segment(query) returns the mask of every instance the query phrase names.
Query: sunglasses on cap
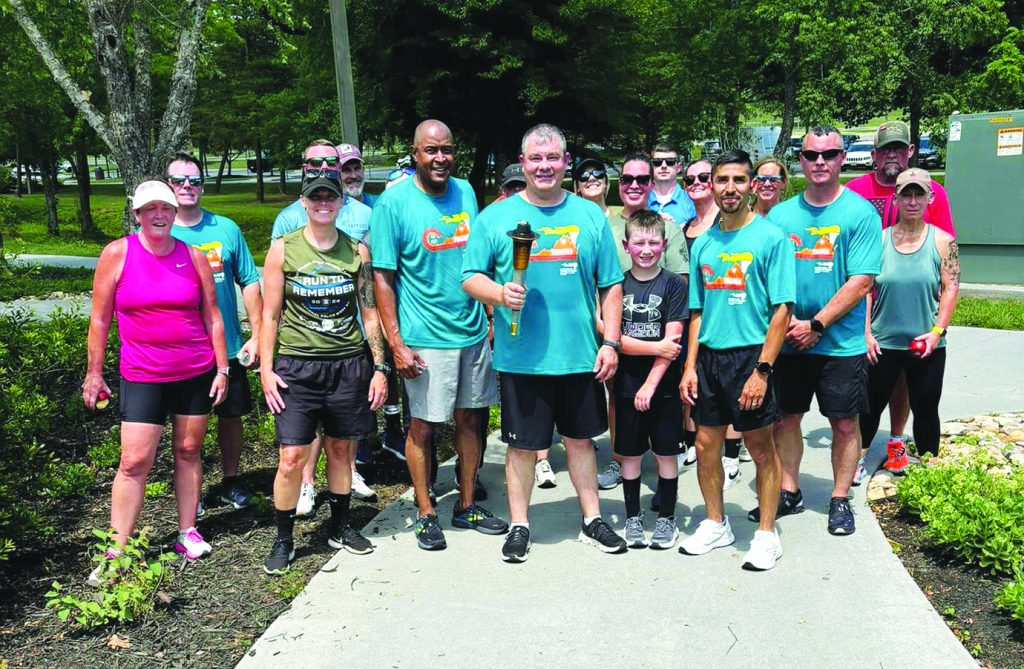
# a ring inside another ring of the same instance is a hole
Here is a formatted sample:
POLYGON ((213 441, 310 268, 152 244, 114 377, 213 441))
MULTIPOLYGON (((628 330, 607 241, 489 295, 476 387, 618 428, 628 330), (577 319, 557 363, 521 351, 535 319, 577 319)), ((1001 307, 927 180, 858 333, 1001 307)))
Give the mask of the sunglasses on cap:
POLYGON ((698 181, 703 184, 707 184, 710 180, 711 175, 710 172, 703 172, 696 175, 687 175, 683 177, 683 183, 687 186, 691 186, 698 181))
POLYGON ((175 186, 182 186, 187 182, 194 187, 199 187, 203 182, 203 177, 199 175, 168 175, 168 181, 175 186))
POLYGON ((636 183, 642 187, 646 186, 651 183, 652 177, 649 175, 638 175, 620 174, 620 183, 628 187, 636 183))
POLYGON ((329 167, 337 167, 340 161, 340 158, 336 156, 324 156, 322 157, 315 157, 307 158, 304 164, 308 166, 311 165, 319 166, 325 164, 329 167))
POLYGON ((582 172, 578 177, 577 182, 584 182, 588 181, 592 178, 596 180, 600 180, 605 178, 607 173, 605 169, 598 168, 594 168, 582 172))
POLYGON ((337 180, 339 179, 339 171, 335 169, 322 168, 318 169, 311 169, 307 167, 304 171, 303 179, 309 180, 321 177, 324 177, 337 180))
POLYGON ((826 162, 834 159, 842 153, 843 149, 834 148, 821 151, 803 150, 799 153, 803 158, 809 162, 816 162, 819 156, 823 158, 826 162))
POLYGON ((784 177, 780 175, 758 175, 752 179, 763 184, 770 183, 778 183, 784 181, 784 177))
POLYGON ((652 164, 657 167, 665 166, 672 167, 676 165, 680 162, 678 158, 656 158, 652 160, 652 164))

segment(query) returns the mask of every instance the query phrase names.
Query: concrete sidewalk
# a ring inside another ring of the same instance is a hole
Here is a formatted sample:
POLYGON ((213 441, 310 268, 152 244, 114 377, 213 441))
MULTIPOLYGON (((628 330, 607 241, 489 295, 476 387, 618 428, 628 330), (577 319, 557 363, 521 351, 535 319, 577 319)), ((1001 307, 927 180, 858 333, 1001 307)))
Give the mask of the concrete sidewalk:
MULTIPOLYGON (((575 541, 581 519, 559 446, 552 451, 559 484, 552 490, 535 490, 531 510, 533 546, 528 563, 510 566, 499 559, 502 538, 449 528, 455 493, 444 494, 438 508, 450 547, 434 554, 417 549, 411 530, 415 510, 408 496, 384 510, 365 530, 378 549, 367 557, 338 552, 238 665, 246 669, 283 667, 515 667, 549 665, 564 667, 633 666, 976 667, 902 566, 864 502, 863 489, 855 489, 856 535, 832 538, 824 529, 831 482, 827 423, 814 412, 805 419, 807 441, 802 484, 808 511, 779 521, 785 555, 772 572, 743 572, 739 566, 755 528, 744 516, 755 503, 752 463, 742 465, 743 482, 725 493, 726 505, 737 539, 735 545, 700 557, 644 550, 609 556, 575 541)), ((942 411, 943 418, 1024 408, 1024 391, 1018 381, 1024 374, 1024 333, 952 328, 942 411)), ((502 447, 492 436, 482 477, 492 494, 487 506, 507 519, 502 447)), ((682 474, 677 519, 684 535, 691 533, 705 512, 693 471, 682 474)), ((622 492, 619 488, 602 493, 602 510, 618 531, 623 523, 622 492)), ((450 462, 441 469, 441 491, 450 491, 453 472, 450 462)), ((600 439, 602 464, 608 459, 607 436, 600 439)), ((642 501, 647 506, 652 492, 645 486, 642 501)), ((644 482, 653 483, 656 475, 648 468, 644 482)))

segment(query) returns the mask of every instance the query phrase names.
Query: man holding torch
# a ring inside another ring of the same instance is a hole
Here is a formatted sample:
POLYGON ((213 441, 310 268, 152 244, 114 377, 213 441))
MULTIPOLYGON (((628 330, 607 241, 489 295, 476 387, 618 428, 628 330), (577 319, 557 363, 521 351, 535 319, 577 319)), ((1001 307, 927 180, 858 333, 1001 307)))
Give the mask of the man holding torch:
POLYGON ((578 495, 583 517, 579 539, 611 554, 626 551, 626 544, 601 517, 597 489, 595 453, 589 440, 607 430, 607 409, 601 384, 614 375, 618 362, 623 274, 617 258, 616 243, 600 207, 563 190, 561 186, 569 158, 563 133, 554 126, 542 124, 528 130, 523 139, 521 160, 527 189, 487 208, 480 216, 467 245, 462 267, 463 289, 479 301, 494 307, 495 369, 500 372, 502 436, 507 443, 506 477, 512 525, 502 551, 506 562, 525 562, 531 545, 528 513, 537 452, 550 447, 555 427, 565 440, 570 477, 578 495), (517 244, 531 243, 524 286, 514 279, 523 263, 513 261, 517 244), (600 298, 607 336, 603 339, 596 329, 595 307, 600 298))

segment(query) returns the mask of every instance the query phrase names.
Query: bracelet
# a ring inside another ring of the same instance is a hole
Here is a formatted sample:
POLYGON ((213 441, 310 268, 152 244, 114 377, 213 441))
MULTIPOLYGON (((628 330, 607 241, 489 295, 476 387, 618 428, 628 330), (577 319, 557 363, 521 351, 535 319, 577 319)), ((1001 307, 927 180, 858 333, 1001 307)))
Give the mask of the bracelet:
POLYGON ((218 367, 217 370, 217 374, 223 375, 225 376, 229 376, 230 371, 230 367, 218 367))
POLYGON ((936 325, 931 328, 931 332, 939 335, 940 336, 945 336, 948 330, 937 325, 936 325))

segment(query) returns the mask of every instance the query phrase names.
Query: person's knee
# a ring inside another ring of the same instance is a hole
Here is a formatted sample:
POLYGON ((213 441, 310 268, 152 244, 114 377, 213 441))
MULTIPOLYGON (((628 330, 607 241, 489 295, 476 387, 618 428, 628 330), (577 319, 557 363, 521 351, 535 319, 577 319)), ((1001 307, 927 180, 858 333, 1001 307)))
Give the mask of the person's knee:
POLYGON ((148 474, 152 466, 153 460, 149 452, 122 451, 119 467, 119 472, 124 476, 131 478, 145 478, 148 474))
POLYGON ((852 442, 859 443, 860 431, 858 417, 854 416, 852 417, 845 417, 832 420, 833 444, 841 446, 852 442))
POLYGON ((747 448, 750 455, 756 466, 760 466, 765 464, 769 464, 775 461, 777 456, 774 442, 770 434, 753 437, 748 433, 744 438, 744 444, 747 448))
POLYGON ((800 429, 802 418, 802 414, 782 414, 774 425, 774 429, 778 432, 787 432, 800 429))
POLYGON ((174 445, 173 450, 175 461, 195 462, 200 459, 203 442, 202 436, 198 437, 186 436, 181 442, 174 445))
POLYGON ((306 463, 305 453, 297 448, 292 449, 282 449, 280 456, 278 468, 278 473, 287 478, 294 476, 301 476, 302 471, 306 463))
POLYGON ((456 429, 471 431, 475 432, 479 430, 481 422, 481 413, 479 409, 466 409, 458 408, 454 410, 454 418, 456 429))
POLYGON ((429 422, 414 418, 409 426, 408 435, 409 439, 413 441, 414 445, 421 446, 427 444, 433 434, 433 424, 429 422))

